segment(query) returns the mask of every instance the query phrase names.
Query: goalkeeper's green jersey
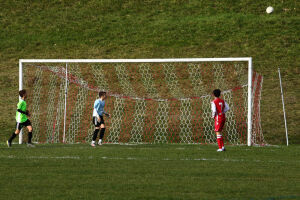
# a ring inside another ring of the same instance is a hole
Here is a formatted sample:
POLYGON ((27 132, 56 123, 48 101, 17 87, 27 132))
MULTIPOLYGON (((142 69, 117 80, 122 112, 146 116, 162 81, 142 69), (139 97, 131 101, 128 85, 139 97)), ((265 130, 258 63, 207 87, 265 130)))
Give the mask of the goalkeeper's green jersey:
MULTIPOLYGON (((17 111, 16 114, 16 120, 18 123, 22 123, 24 122, 28 119, 26 115, 17 111)), ((22 99, 20 99, 18 104, 17 105, 17 109, 20 109, 21 111, 26 112, 26 108, 27 106, 26 101, 25 101, 22 99)))

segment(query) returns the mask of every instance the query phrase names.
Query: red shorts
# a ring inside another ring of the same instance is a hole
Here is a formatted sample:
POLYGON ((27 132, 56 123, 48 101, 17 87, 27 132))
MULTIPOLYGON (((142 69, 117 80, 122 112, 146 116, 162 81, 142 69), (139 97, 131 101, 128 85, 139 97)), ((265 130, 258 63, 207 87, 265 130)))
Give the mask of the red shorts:
POLYGON ((223 129, 226 119, 225 118, 217 117, 219 116, 215 117, 215 132, 221 132, 223 129))

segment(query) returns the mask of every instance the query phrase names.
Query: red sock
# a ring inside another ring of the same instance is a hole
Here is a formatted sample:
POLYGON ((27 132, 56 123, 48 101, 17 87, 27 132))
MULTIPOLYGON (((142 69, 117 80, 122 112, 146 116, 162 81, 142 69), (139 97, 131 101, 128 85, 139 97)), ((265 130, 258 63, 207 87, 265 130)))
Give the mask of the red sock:
POLYGON ((218 135, 217 136, 217 142, 220 150, 222 147, 222 136, 218 135))
POLYGON ((221 136, 220 140, 221 138, 221 146, 224 147, 224 141, 222 135, 221 136))

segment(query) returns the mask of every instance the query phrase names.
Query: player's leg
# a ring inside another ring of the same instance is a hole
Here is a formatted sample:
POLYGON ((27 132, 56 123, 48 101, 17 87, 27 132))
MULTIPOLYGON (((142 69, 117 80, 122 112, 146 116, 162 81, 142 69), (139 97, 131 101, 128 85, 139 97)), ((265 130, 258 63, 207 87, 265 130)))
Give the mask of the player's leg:
POLYGON ((221 141, 222 150, 225 151, 224 141, 221 131, 222 131, 225 124, 225 120, 224 118, 221 122, 220 128, 220 132, 221 138, 220 137, 221 141))
POLYGON ((93 123, 95 127, 95 129, 93 135, 91 146, 95 147, 96 145, 96 139, 99 132, 100 127, 100 123, 98 121, 96 117, 93 117, 93 123))
POLYGON ((98 145, 102 145, 102 143, 105 131, 105 126, 106 125, 102 124, 101 124, 100 128, 101 126, 100 132, 100 136, 99 140, 98 145))
POLYGON ((95 147, 96 145, 96 139, 99 132, 100 127, 95 127, 95 129, 93 135, 91 146, 95 147))
POLYGON ((105 125, 103 117, 101 115, 100 119, 101 117, 100 125, 101 123, 100 128, 100 138, 98 144, 98 145, 102 145, 102 143, 105 131, 105 125))
POLYGON ((221 131, 217 132, 216 131, 217 136, 217 140, 219 148, 218 151, 225 151, 224 143, 222 133, 221 131))
POLYGON ((216 132, 217 138, 218 147, 219 147, 217 151, 222 151, 222 144, 221 139, 222 141, 222 136, 220 131, 218 131, 216 132))
POLYGON ((28 144, 31 144, 32 143, 31 139, 32 141, 32 132, 33 130, 32 125, 29 119, 28 119, 23 123, 24 127, 25 125, 28 131, 28 144))
POLYGON ((31 124, 29 120, 27 121, 29 122, 25 121, 27 122, 27 126, 26 126, 28 130, 28 141, 27 146, 30 147, 34 147, 34 145, 32 143, 32 133, 33 129, 31 124))
POLYGON ((222 147, 221 138, 222 137, 220 127, 221 123, 220 125, 220 121, 218 115, 215 119, 215 123, 214 126, 215 124, 215 129, 214 131, 216 132, 217 140, 218 147, 219 147, 217 151, 222 151, 222 147))
POLYGON ((217 151, 225 151, 224 143, 222 133, 223 128, 225 123, 225 119, 223 120, 219 120, 215 125, 215 129, 217 136, 217 141, 219 148, 217 151))
POLYGON ((15 137, 19 134, 21 129, 22 129, 22 124, 17 122, 16 124, 16 128, 15 132, 13 132, 11 136, 7 141, 8 148, 9 147, 11 147, 12 142, 15 137))

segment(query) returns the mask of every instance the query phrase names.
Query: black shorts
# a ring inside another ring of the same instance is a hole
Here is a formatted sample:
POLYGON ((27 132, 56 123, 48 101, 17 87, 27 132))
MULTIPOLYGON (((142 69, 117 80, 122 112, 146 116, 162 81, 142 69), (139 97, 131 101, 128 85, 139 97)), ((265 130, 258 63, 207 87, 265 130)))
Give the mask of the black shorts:
POLYGON ((31 126, 31 123, 29 119, 28 118, 25 122, 21 123, 17 122, 16 125, 16 129, 20 130, 24 127, 31 126))
POLYGON ((98 117, 93 117, 93 123, 95 126, 96 127, 100 127, 101 124, 104 124, 104 121, 103 116, 100 116, 100 123, 97 118, 98 117))

